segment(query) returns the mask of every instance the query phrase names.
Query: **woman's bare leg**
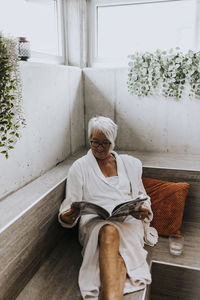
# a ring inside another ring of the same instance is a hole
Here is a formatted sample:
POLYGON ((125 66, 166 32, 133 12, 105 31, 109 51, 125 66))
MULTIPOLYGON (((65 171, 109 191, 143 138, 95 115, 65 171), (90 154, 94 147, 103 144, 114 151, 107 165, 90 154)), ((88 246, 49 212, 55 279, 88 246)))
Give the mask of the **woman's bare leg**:
POLYGON ((120 239, 118 231, 114 226, 110 225, 106 225, 101 228, 99 235, 99 262, 100 268, 101 290, 99 300, 123 300, 123 294, 124 286, 126 278, 126 268, 123 260, 119 252, 119 245, 120 239))

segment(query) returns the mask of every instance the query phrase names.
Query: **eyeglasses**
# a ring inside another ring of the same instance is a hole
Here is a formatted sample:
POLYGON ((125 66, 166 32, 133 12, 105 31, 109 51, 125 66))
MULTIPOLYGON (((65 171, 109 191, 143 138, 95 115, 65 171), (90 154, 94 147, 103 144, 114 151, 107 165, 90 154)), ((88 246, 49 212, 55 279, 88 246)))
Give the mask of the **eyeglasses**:
POLYGON ((111 142, 107 141, 104 141, 100 143, 99 141, 95 140, 90 140, 91 146, 95 148, 97 148, 101 145, 104 149, 108 147, 109 145, 110 147, 111 142))

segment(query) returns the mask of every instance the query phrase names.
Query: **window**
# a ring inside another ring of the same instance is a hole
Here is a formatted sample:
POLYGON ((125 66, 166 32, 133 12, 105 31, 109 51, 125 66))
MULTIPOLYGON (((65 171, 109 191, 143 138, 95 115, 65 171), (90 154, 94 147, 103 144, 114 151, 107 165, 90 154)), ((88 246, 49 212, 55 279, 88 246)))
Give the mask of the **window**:
POLYGON ((158 48, 165 50, 179 46, 183 51, 189 49, 195 50, 199 47, 198 42, 198 29, 200 25, 198 13, 200 14, 199 4, 199 0, 156 0, 124 1, 112 0, 108 1, 104 0, 95 0, 90 8, 91 26, 95 28, 90 36, 90 51, 92 63, 105 62, 120 62, 127 63, 127 56, 136 51, 153 51, 158 48))
POLYGON ((63 61, 63 48, 61 12, 61 0, 0 0, 0 31, 6 35, 17 37, 24 36, 30 41, 31 51, 31 60, 41 60, 56 61, 62 63, 63 61))

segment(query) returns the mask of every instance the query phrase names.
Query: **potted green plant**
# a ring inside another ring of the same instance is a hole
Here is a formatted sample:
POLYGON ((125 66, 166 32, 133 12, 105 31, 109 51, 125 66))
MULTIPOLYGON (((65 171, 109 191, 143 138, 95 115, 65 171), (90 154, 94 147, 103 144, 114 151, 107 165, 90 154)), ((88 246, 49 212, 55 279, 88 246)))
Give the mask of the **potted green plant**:
POLYGON ((16 142, 20 136, 20 130, 21 126, 25 126, 25 120, 23 116, 22 101, 22 86, 19 69, 19 62, 17 50, 17 41, 14 39, 5 37, 0 32, 0 153, 4 155, 8 159, 8 153, 10 149, 13 149, 16 142))

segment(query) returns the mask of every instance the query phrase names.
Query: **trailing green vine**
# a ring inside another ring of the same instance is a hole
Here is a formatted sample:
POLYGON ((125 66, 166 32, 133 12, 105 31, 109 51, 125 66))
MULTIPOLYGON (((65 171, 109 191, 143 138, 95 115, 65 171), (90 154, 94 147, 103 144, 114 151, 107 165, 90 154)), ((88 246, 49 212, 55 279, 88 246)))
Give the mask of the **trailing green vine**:
POLYGON ((20 127, 25 125, 25 120, 23 116, 22 101, 22 86, 20 77, 19 66, 19 61, 17 51, 17 42, 13 39, 4 37, 0 32, 0 153, 4 155, 8 159, 8 151, 14 148, 15 143, 20 137, 20 127))
POLYGON ((185 54, 181 52, 179 48, 175 48, 175 52, 172 48, 169 52, 157 50, 153 53, 147 52, 141 53, 137 52, 134 54, 129 56, 130 60, 129 64, 128 83, 127 81, 129 93, 139 96, 145 96, 152 95, 157 93, 169 98, 180 99, 183 95, 192 98, 200 95, 200 52, 194 52, 190 50, 185 54))

